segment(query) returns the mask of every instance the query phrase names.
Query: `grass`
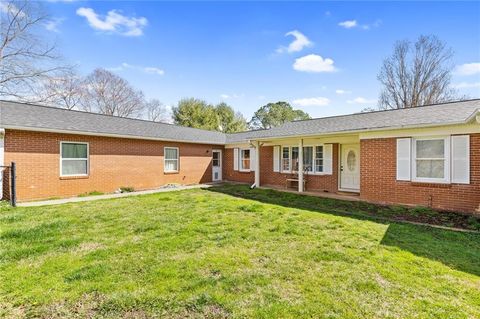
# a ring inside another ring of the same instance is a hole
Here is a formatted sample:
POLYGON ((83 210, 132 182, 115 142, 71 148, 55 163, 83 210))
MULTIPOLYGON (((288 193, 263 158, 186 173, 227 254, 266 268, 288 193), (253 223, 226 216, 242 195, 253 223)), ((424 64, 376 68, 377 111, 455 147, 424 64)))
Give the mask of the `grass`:
POLYGON ((281 192, 271 189, 263 189, 260 191, 251 191, 246 187, 233 184, 228 184, 219 188, 215 188, 215 191, 239 197, 257 200, 262 202, 282 205, 294 208, 300 208, 324 212, 324 211, 340 213, 344 215, 353 215, 359 217, 379 220, 384 219, 398 221, 408 221, 476 231, 480 231, 480 217, 453 212, 437 211, 427 207, 418 206, 412 207, 389 205, 377 205, 361 201, 351 201, 326 198, 322 198, 314 196, 300 196, 296 193, 291 193, 281 192))
POLYGON ((346 216, 333 207, 326 209, 309 197, 263 190, 249 191, 245 186, 228 186, 204 190, 199 189, 55 206, 20 208, 0 207, 0 317, 26 318, 151 318, 480 318, 480 234, 456 232, 415 225, 380 222, 362 214, 346 216), (297 202, 308 203, 300 208, 291 207, 297 202), (250 196, 257 199, 240 198, 250 196))

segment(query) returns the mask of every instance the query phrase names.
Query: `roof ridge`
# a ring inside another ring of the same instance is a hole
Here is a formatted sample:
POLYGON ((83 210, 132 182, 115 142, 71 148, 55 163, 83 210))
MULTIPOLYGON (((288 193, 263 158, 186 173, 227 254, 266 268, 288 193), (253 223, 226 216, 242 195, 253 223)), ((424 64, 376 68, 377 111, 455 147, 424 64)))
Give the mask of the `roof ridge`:
POLYGON ((346 117, 366 114, 379 113, 394 111, 402 111, 421 108, 441 105, 457 103, 461 103, 475 101, 480 101, 480 98, 474 98, 472 99, 459 100, 453 101, 445 102, 434 104, 428 104, 411 107, 405 108, 396 109, 378 110, 371 111, 346 114, 337 115, 321 117, 299 120, 295 120, 287 122, 281 125, 282 126, 288 123, 292 123, 310 121, 329 118, 346 117))

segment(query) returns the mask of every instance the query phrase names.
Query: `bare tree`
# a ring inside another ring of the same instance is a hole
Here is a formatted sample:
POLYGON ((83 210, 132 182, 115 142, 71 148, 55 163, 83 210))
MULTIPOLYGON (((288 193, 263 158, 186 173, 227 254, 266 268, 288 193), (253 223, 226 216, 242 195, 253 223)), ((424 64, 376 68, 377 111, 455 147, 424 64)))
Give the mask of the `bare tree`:
POLYGON ((435 36, 420 36, 414 45, 408 41, 400 41, 395 44, 393 55, 384 60, 381 70, 378 76, 378 80, 382 83, 383 87, 380 95, 379 104, 380 109, 392 109, 413 107, 422 105, 439 103, 454 100, 456 92, 450 86, 452 66, 450 62, 454 52, 435 36))
POLYGON ((71 110, 72 109, 77 109, 80 107, 83 97, 83 81, 80 77, 73 73, 68 73, 63 76, 57 77, 52 77, 46 80, 41 89, 39 96, 42 101, 50 105, 71 110))
POLYGON ((41 36, 39 30, 48 19, 47 15, 42 13, 42 9, 39 2, 25 0, 21 1, 4 0, 0 2, 0 96, 14 98, 22 100, 37 100, 36 94, 39 84, 60 72, 70 67, 59 65, 60 58, 55 52, 55 45, 46 43, 41 36))
POLYGON ((82 85, 83 89, 81 103, 83 109, 92 112, 123 117, 140 117, 144 108, 144 96, 142 92, 133 88, 126 80, 115 74, 102 68, 98 68, 86 78, 82 85))
POLYGON ((168 120, 168 112, 165 106, 157 99, 151 99, 145 102, 145 104, 146 116, 148 120, 156 122, 167 122, 168 120))

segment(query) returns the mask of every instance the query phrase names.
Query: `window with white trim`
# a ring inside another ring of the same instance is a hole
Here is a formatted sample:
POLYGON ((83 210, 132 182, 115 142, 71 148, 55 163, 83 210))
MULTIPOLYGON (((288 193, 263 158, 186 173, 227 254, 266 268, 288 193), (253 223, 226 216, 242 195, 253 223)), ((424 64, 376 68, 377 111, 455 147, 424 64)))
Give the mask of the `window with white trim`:
POLYGON ((250 169, 250 162, 251 164, 250 155, 250 149, 241 149, 240 152, 240 170, 243 171, 249 171, 250 169))
MULTIPOLYGON (((323 155, 323 146, 303 146, 303 162, 304 170, 308 172, 317 173, 323 173, 323 155)), ((282 159, 281 164, 282 172, 288 173, 293 171, 294 172, 298 171, 299 151, 298 153, 299 147, 295 146, 282 146, 282 159)))
POLYGON ((179 168, 179 149, 176 147, 165 147, 164 150, 164 172, 178 172, 179 168))
POLYGON ((60 168, 61 169, 60 176, 88 176, 88 160, 89 156, 88 143, 76 142, 60 142, 60 155, 61 159, 60 168))
POLYGON ((314 171, 317 172, 323 172, 323 159, 324 161, 323 154, 323 146, 316 146, 315 149, 315 164, 314 171))
POLYGON ((282 147, 282 171, 283 171, 287 172, 290 171, 290 148, 288 147, 282 147))
POLYGON ((296 172, 297 170, 298 172, 298 164, 299 152, 299 148, 297 147, 291 147, 291 170, 296 172))
POLYGON ((304 171, 309 172, 313 172, 313 158, 314 160, 313 153, 313 146, 307 146, 303 147, 303 165, 304 171))
POLYGON ((420 138, 414 139, 413 148, 413 158, 414 156, 413 164, 414 180, 418 181, 433 182, 448 182, 449 178, 448 170, 449 168, 449 146, 446 137, 438 137, 434 138, 420 138))

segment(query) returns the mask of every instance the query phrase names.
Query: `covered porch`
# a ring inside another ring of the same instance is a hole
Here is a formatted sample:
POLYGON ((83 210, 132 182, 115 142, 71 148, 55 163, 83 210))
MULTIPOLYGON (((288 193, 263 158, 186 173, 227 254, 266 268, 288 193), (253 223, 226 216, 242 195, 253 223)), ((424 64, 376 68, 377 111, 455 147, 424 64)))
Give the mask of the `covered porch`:
POLYGON ((306 136, 298 138, 259 139, 249 141, 255 150, 253 161, 254 183, 256 187, 270 187, 278 190, 291 191, 334 198, 339 197, 343 199, 344 195, 347 200, 359 198, 360 189, 360 141, 358 133, 332 136, 306 136))

